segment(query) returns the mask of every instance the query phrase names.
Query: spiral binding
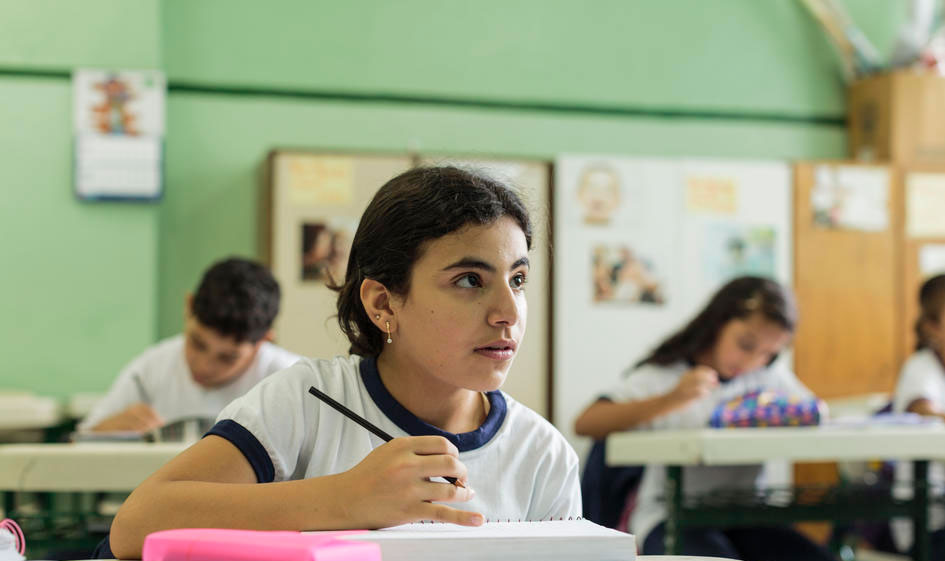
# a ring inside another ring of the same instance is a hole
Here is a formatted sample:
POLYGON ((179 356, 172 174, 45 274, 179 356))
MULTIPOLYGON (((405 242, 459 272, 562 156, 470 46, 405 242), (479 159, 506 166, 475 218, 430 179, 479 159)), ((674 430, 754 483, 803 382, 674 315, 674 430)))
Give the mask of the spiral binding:
MULTIPOLYGON (((574 517, 571 516, 567 517, 552 517, 544 519, 535 520, 521 519, 485 519, 485 523, 512 523, 537 522, 560 521, 576 521, 583 520, 582 516, 574 517)), ((445 524, 445 522, 425 520, 414 522, 418 524, 445 524)))
POLYGON ((13 536, 16 543, 16 549, 19 554, 23 555, 25 551, 25 538, 21 529, 14 520, 5 517, 0 523, 0 530, 8 530, 13 536))

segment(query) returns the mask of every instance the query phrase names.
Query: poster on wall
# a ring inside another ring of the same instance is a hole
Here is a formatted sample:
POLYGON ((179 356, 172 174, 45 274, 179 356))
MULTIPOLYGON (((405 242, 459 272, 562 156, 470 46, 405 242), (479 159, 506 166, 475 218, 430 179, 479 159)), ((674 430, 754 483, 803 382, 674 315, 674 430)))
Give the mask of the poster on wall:
POLYGON ((556 160, 554 186, 554 347, 553 422, 580 451, 588 444, 573 434, 573 420, 588 403, 618 383, 626 372, 653 347, 689 320, 721 285, 735 277, 748 274, 772 277, 789 284, 791 277, 791 169, 785 162, 638 158, 602 155, 565 155, 556 160))
POLYGON ((104 200, 125 199, 151 200, 160 198, 163 186, 163 143, 165 127, 165 79, 162 72, 150 70, 124 71, 78 69, 73 74, 74 188, 79 198, 104 200))
POLYGON ((604 303, 621 304, 643 304, 660 305, 665 302, 664 282, 659 275, 652 258, 634 249, 631 243, 600 243, 592 246, 590 258, 590 271, 593 281, 593 303, 598 304, 604 303))
POLYGON ((351 244, 357 224, 354 220, 325 219, 320 217, 307 219, 302 222, 300 233, 302 237, 299 267, 300 278, 304 282, 315 282, 335 285, 344 280, 351 244))
POLYGON ((811 205, 815 225, 831 229, 846 229, 866 231, 885 231, 889 226, 889 211, 888 207, 889 193, 888 179, 884 170, 858 166, 825 165, 816 166, 814 171, 815 183, 811 193, 811 205))
POLYGON ((945 174, 935 173, 909 173, 906 178, 906 229, 908 236, 912 238, 935 237, 945 237, 945 189, 945 174))
POLYGON ((945 244, 931 243, 921 245, 919 249, 919 271, 920 275, 923 279, 940 274, 945 274, 945 244))
POLYGON ((727 222, 708 223, 702 227, 701 246, 701 274, 706 284, 713 286, 719 286, 736 277, 746 275, 761 276, 777 278, 777 236, 775 227, 742 224, 727 222))

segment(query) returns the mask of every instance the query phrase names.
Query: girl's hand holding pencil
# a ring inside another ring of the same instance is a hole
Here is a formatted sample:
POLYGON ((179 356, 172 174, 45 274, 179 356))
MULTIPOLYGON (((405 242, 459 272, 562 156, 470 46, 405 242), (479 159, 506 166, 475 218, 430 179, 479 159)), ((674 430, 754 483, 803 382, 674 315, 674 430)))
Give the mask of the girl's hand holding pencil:
POLYGON ((378 528, 425 520, 453 523, 468 526, 478 526, 484 522, 483 514, 455 509, 439 502, 462 502, 470 500, 475 494, 473 490, 463 485, 432 481, 436 477, 451 477, 465 485, 467 474, 465 466, 459 461, 457 448, 446 439, 438 436, 414 436, 394 439, 376 448, 352 469, 337 476, 340 482, 339 495, 346 498, 346 515, 351 519, 367 522, 366 526, 378 528))
POLYGON ((350 484, 341 495, 351 497, 346 509, 349 516, 355 520, 369 520, 377 528, 424 520, 447 522, 470 526, 482 525, 484 518, 480 513, 459 510, 434 502, 459 502, 471 500, 475 492, 466 485, 466 468, 458 459, 458 449, 448 440, 439 436, 419 436, 394 438, 347 407, 313 386, 309 388, 309 393, 385 441, 355 467, 339 476, 350 484), (447 483, 431 481, 435 477, 442 477, 447 483))
POLYGON ((701 365, 697 365, 684 373, 670 395, 681 404, 696 401, 708 396, 718 386, 719 380, 718 373, 713 369, 707 366, 701 365))

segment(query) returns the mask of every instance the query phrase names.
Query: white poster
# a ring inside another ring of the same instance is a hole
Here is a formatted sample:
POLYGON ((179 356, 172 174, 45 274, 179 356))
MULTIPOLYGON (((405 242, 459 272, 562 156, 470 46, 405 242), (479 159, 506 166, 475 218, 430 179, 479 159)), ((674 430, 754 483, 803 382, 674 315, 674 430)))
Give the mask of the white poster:
POLYGON ((590 443, 573 435, 573 420, 590 402, 620 381, 621 374, 696 313, 711 293, 732 277, 744 274, 768 275, 789 283, 791 276, 791 174, 788 164, 777 162, 746 162, 715 160, 649 159, 610 156, 566 155, 555 160, 554 297, 554 423, 582 453, 590 443))
POLYGON ((931 173, 909 173, 906 179, 906 227, 907 235, 912 238, 935 237, 945 237, 945 180, 945 174, 931 173))
POLYGON ((919 270, 921 278, 927 278, 936 275, 945 273, 945 244, 923 244, 919 250, 919 270))
POLYGON ((819 226, 837 229, 850 229, 868 231, 883 231, 889 227, 889 182, 888 171, 884 168, 874 168, 859 166, 824 165, 817 165, 814 170, 815 182, 811 192, 811 202, 814 223, 819 226))

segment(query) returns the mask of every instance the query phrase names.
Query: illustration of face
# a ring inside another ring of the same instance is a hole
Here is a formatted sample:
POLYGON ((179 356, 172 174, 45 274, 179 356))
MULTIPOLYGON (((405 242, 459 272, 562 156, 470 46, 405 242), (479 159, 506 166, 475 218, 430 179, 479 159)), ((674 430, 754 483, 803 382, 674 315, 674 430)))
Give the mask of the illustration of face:
POLYGON ((593 168, 584 172, 578 188, 578 198, 584 210, 584 222, 590 224, 605 224, 609 222, 620 201, 619 184, 617 176, 612 170, 601 168, 593 168))

